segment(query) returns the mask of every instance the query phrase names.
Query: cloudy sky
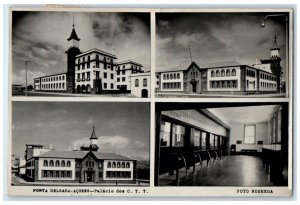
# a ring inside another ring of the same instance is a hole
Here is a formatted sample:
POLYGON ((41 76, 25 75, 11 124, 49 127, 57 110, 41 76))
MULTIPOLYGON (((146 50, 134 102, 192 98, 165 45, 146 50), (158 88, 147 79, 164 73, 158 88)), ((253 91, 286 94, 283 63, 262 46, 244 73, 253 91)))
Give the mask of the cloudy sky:
POLYGON ((65 51, 67 50, 67 39, 70 35, 72 30, 73 14, 75 21, 75 28, 79 38, 81 39, 80 44, 81 51, 86 51, 95 48, 111 53, 113 51, 118 58, 118 62, 129 59, 143 64, 145 70, 150 70, 150 17, 149 13, 115 13, 75 12, 26 12, 14 11, 12 17, 12 54, 13 84, 25 84, 25 61, 30 60, 34 60, 36 64, 29 64, 28 69, 28 82, 32 83, 34 78, 42 75, 60 72, 65 72, 67 68, 65 51))
POLYGON ((256 59, 265 59, 270 57, 270 49, 273 45, 275 30, 277 31, 277 42, 281 50, 282 64, 283 69, 285 66, 285 35, 285 17, 268 18, 264 29, 260 25, 267 13, 175 13, 156 13, 157 30, 156 43, 156 66, 157 70, 167 70, 174 67, 185 66, 190 63, 189 46, 191 49, 192 57, 194 61, 201 63, 206 63, 220 61, 231 61, 235 60, 241 63, 250 64, 255 64, 256 59))
POLYGON ((95 116, 95 129, 98 140, 99 151, 104 152, 113 152, 130 157, 134 159, 149 159, 150 120, 150 110, 149 103, 136 103, 132 102, 128 103, 124 102, 115 103, 109 102, 13 102, 12 113, 13 124, 12 135, 12 152, 18 156, 24 156, 25 144, 35 143, 36 144, 43 144, 49 147, 51 143, 56 150, 68 150, 70 146, 77 145, 78 149, 81 145, 89 145, 89 139, 92 133, 93 121, 93 116, 95 116))

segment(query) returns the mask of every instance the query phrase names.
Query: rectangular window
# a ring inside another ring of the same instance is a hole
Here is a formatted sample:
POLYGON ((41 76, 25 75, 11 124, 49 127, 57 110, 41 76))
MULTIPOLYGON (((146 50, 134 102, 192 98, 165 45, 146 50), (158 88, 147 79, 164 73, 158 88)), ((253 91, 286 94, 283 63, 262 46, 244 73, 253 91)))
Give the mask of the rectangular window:
POLYGON ((192 136, 194 140, 194 147, 199 147, 200 146, 200 142, 201 132, 198 130, 192 128, 191 131, 192 129, 192 136))
POLYGON ((76 171, 76 178, 80 178, 81 174, 80 175, 80 171, 76 171))
POLYGON ((90 72, 87 72, 87 79, 89 82, 90 78, 90 72))
POLYGON ((104 88, 107 88, 107 83, 104 83, 104 88))
POLYGON ((162 147, 166 147, 170 146, 170 141, 171 127, 171 123, 163 121, 161 123, 160 140, 160 144, 162 147))
POLYGON ((214 135, 212 134, 211 133, 209 139, 210 149, 214 149, 214 135))
POLYGON ((245 125, 244 134, 244 144, 255 144, 256 139, 255 138, 255 125, 245 125))
POLYGON ((110 88, 113 89, 114 87, 113 83, 112 82, 110 88))
POLYGON ((125 82, 125 77, 122 77, 122 82, 125 82))
POLYGON ((122 75, 125 75, 125 70, 122 70, 122 75))
POLYGON ((201 132, 201 145, 202 149, 206 149, 206 143, 207 133, 205 132, 201 132))
POLYGON ((98 177, 101 178, 102 178, 103 174, 103 172, 99 172, 99 173, 98 177))
POLYGON ((184 139, 185 131, 185 127, 178 125, 173 124, 172 129, 172 146, 175 147, 183 147, 184 145, 184 139))
POLYGON ((111 79, 114 79, 114 74, 111 74, 111 79))
POLYGON ((120 78, 117 78, 117 82, 120 82, 120 78))
POLYGON ((104 71, 103 75, 106 80, 107 77, 107 73, 105 72, 104 71))

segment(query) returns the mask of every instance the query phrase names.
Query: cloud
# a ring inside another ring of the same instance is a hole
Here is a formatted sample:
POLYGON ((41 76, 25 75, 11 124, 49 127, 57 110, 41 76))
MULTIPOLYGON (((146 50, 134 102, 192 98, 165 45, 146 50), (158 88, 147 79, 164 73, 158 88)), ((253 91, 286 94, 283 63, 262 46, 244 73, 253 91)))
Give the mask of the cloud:
MULTIPOLYGON (((32 60, 36 61, 36 66, 30 66, 31 71, 39 72, 43 75, 63 72, 67 72, 67 56, 65 52, 67 49, 67 39, 71 33, 73 14, 70 12, 24 12, 27 14, 21 16, 13 27, 12 34, 12 53, 13 83, 17 84, 24 82, 24 76, 20 76, 20 70, 24 70, 24 64, 26 60, 32 60)), ((75 20, 75 28, 80 40, 80 48, 82 52, 95 48, 109 52, 112 52, 113 47, 119 61, 127 60, 129 59, 143 64, 146 70, 150 70, 150 32, 149 28, 142 19, 137 15, 129 13, 105 13, 79 12, 74 14, 75 20)), ((28 80, 29 84, 33 83, 33 76, 28 76, 28 80)), ((150 14, 148 20, 150 22, 150 14)), ((17 13, 13 13, 15 14, 17 18, 17 13)))

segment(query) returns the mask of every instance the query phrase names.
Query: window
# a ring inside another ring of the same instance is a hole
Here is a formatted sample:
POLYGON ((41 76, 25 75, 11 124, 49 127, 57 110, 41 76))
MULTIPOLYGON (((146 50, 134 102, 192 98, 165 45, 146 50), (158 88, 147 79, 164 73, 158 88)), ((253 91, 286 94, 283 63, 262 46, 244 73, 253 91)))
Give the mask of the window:
POLYGON ((89 82, 90 78, 90 72, 87 72, 87 79, 89 82))
POLYGON ((163 121, 161 123, 160 140, 160 144, 163 148, 164 147, 170 146, 170 141, 171 127, 171 123, 163 121))
POLYGON ((200 145, 200 139, 201 135, 200 137, 201 132, 198 130, 192 128, 192 133, 194 141, 194 147, 199 147, 200 145))
POLYGON ((55 177, 58 178, 59 178, 59 171, 55 171, 55 177))
POLYGON ((114 161, 112 164, 112 168, 116 168, 116 163, 114 161))
POLYGON ((68 159, 66 166, 69 167, 71 166, 71 163, 68 159))
POLYGON ((212 134, 210 134, 209 141, 210 149, 214 149, 214 137, 216 137, 212 134))
POLYGON ((122 162, 122 168, 125 168, 125 162, 122 162))
POLYGON ((77 160, 76 165, 77 168, 80 167, 80 164, 77 160))
POLYGON ((230 70, 228 68, 226 71, 226 76, 230 76, 230 70))
POLYGON ((139 80, 137 79, 135 79, 135 87, 138 87, 139 85, 139 80))
POLYGON ((66 161, 62 160, 61 165, 61 167, 65 167, 65 162, 66 161))
POLYGON ((236 76, 236 70, 234 69, 232 69, 232 76, 236 76))
POLYGON ((122 73, 122 75, 125 75, 125 70, 123 70, 122 73))
POLYGON ((125 79, 127 78, 123 77, 122 78, 122 82, 125 82, 125 79))
POLYGON ((117 168, 120 168, 121 165, 119 161, 117 164, 117 168))
POLYGON ((218 69, 216 72, 216 77, 220 77, 220 71, 218 69))
POLYGON ((104 85, 104 88, 107 88, 107 83, 102 84, 104 85))
POLYGON ((50 160, 49 166, 52 167, 54 166, 54 161, 52 160, 50 160))
POLYGON ((225 71, 223 70, 221 70, 221 76, 224 77, 225 75, 225 71))
POLYGON ((43 166, 46 167, 48 167, 48 161, 46 160, 43 161, 43 166))
POLYGON ((145 77, 143 80, 143 86, 146 87, 147 85, 147 79, 145 77))
POLYGON ((255 138, 255 125, 245 125, 244 134, 244 144, 255 144, 256 139, 255 138))
POLYGON ((184 145, 184 139, 185 131, 185 127, 178 125, 173 124, 172 129, 172 146, 175 147, 183 147, 184 145))
POLYGON ((112 82, 110 85, 111 90, 112 89, 114 89, 114 84, 112 82))
POLYGON ((59 160, 56 160, 55 163, 55 167, 59 167, 60 165, 60 164, 59 160))
POLYGON ((102 162, 99 162, 98 165, 99 168, 102 168, 102 162))
POLYGON ((177 77, 178 80, 180 78, 180 74, 178 72, 177 77))
POLYGON ((108 162, 107 167, 107 168, 111 168, 111 162, 108 162))
POLYGON ((120 82, 120 78, 117 78, 117 82, 120 82))
POLYGON ((107 73, 105 72, 104 71, 103 75, 106 80, 107 77, 107 73))
POLYGON ((202 149, 206 149, 206 141, 207 133, 206 132, 202 132, 201 135, 201 145, 202 149))
POLYGON ((111 74, 111 79, 114 79, 114 74, 111 74))
POLYGON ((126 168, 130 168, 130 163, 128 161, 126 164, 126 168))

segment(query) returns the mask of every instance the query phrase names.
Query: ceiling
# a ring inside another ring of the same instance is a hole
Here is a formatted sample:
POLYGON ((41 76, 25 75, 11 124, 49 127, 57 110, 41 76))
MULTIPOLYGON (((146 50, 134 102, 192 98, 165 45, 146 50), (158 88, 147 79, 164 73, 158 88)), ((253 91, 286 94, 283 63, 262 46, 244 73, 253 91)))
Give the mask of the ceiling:
POLYGON ((239 107, 217 108, 214 108, 206 109, 215 115, 223 121, 228 125, 230 126, 231 123, 241 123, 246 124, 255 123, 268 122, 270 119, 276 107, 276 105, 263 105, 259 106, 255 106, 239 107))

